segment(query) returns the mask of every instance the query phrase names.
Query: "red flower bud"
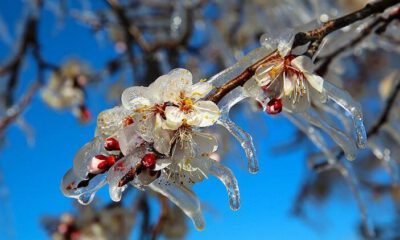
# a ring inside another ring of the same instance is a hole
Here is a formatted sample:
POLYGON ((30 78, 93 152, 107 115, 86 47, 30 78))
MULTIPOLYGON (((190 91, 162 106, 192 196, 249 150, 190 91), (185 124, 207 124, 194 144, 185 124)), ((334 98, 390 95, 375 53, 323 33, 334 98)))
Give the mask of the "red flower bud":
POLYGON ((132 117, 129 116, 127 117, 123 120, 123 125, 126 126, 130 125, 134 123, 134 121, 132 117))
POLYGON ((155 153, 150 152, 152 153, 148 153, 144 155, 141 161, 142 165, 146 168, 151 168, 155 166, 157 158, 155 154, 155 153))
POLYGON ((267 104, 266 109, 265 111, 269 114, 274 115, 280 113, 282 110, 282 100, 277 98, 272 98, 267 104))
POLYGON ((108 138, 105 140, 104 147, 107 151, 113 151, 120 150, 119 141, 114 138, 108 138))
POLYGON ((88 166, 88 169, 89 173, 97 174, 103 172, 113 166, 116 161, 117 160, 115 156, 111 155, 111 156, 100 155, 96 155, 96 156, 92 158, 88 166))

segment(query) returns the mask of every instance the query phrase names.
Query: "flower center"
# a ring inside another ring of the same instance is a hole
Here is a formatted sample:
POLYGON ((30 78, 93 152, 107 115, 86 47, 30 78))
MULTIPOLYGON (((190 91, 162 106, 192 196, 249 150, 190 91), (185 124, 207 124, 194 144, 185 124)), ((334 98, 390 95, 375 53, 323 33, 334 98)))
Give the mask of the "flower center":
POLYGON ((165 112, 165 110, 168 105, 167 103, 162 103, 164 104, 157 104, 155 105, 153 110, 154 112, 154 114, 160 114, 163 119, 166 119, 165 112))
POLYGON ((182 99, 180 103, 180 110, 186 113, 187 113, 193 110, 193 100, 190 98, 186 97, 182 99))

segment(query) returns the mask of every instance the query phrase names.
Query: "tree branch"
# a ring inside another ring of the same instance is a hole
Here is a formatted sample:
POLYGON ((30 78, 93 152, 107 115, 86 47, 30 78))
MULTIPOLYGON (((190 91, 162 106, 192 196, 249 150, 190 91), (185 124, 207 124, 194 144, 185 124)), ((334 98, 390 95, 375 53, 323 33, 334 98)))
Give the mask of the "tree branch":
MULTIPOLYGON (((324 37, 333 32, 370 16, 374 14, 383 12, 386 9, 396 4, 400 3, 400 0, 382 0, 367 5, 362 9, 347 15, 327 22, 318 28, 305 32, 300 32, 295 35, 294 42, 292 48, 311 42, 310 46, 316 51, 320 43, 324 37), (318 45, 312 44, 314 41, 318 45)), ((277 56, 277 51, 274 51, 247 68, 237 76, 220 87, 213 93, 206 98, 209 100, 218 103, 224 96, 237 87, 241 86, 254 76, 256 69, 263 64, 269 62, 277 56)))

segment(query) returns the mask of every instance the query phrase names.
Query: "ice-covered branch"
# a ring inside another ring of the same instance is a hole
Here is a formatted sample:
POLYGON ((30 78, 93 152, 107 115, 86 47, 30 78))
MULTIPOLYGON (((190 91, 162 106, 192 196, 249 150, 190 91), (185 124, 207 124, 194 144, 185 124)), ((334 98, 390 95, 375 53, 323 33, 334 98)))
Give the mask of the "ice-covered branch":
POLYGON ((297 33, 294 40, 293 47, 295 47, 310 43, 309 47, 313 50, 307 53, 309 56, 313 56, 318 49, 318 47, 324 37, 325 37, 329 34, 342 28, 352 24, 356 22, 369 17, 375 14, 381 13, 387 9, 399 3, 399 0, 380 0, 368 4, 363 8, 359 10, 339 18, 331 20, 323 24, 322 26, 315 29, 304 32, 297 33), (316 44, 317 46, 313 45, 316 44))

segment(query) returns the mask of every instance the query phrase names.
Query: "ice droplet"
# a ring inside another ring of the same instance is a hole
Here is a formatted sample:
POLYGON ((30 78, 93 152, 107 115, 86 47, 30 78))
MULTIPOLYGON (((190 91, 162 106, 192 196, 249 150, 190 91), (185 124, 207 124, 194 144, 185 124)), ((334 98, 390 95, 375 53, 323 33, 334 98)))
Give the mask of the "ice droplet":
POLYGON ((91 203, 93 201, 95 194, 93 193, 87 193, 80 195, 77 199, 79 203, 83 205, 87 205, 91 203))

